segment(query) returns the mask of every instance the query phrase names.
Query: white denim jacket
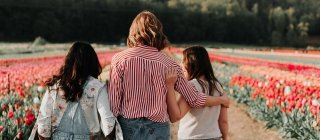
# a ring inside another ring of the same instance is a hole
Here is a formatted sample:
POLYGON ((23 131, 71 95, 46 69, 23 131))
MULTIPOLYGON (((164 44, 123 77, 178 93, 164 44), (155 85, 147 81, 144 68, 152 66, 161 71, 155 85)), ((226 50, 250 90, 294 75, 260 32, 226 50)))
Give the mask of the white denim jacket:
MULTIPOLYGON (((101 83, 99 80, 92 77, 89 77, 84 86, 84 91, 80 101, 81 106, 84 112, 85 117, 87 124, 89 128, 90 134, 98 134, 101 129, 105 136, 111 133, 114 127, 116 127, 116 140, 122 140, 123 138, 122 131, 119 124, 117 120, 113 115, 111 111, 106 89, 105 84, 101 83), (100 117, 100 122, 99 119, 99 115, 100 117)), ((52 133, 57 128, 66 109, 69 103, 61 97, 63 97, 63 91, 58 89, 57 85, 47 88, 41 103, 40 109, 36 123, 28 140, 34 140, 35 136, 37 130, 38 134, 44 137, 50 137, 52 133)))

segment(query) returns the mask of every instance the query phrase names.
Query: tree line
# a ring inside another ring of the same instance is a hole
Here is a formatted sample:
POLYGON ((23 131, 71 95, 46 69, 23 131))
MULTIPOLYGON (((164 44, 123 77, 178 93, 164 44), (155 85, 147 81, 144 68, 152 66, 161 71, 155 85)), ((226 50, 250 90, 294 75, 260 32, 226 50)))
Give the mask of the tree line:
POLYGON ((164 29, 171 42, 180 42, 209 41, 246 44, 275 45, 304 46, 306 37, 320 34, 320 10, 317 8, 320 4, 317 0, 213 0, 107 0, 0 0, 0 41, 32 41, 35 37, 40 36, 51 42, 62 42, 78 40, 84 40, 92 42, 116 42, 125 41, 131 23, 136 14, 143 10, 149 10, 153 12, 157 15, 164 25, 164 29))

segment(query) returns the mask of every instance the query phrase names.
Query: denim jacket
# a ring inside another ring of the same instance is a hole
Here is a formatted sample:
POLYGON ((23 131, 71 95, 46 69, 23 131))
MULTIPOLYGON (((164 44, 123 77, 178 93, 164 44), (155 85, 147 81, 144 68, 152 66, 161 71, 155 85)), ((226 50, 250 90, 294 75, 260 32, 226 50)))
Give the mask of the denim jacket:
MULTIPOLYGON (((119 124, 117 120, 111 112, 110 107, 109 101, 105 84, 101 83, 99 80, 92 77, 89 77, 84 86, 83 94, 79 102, 84 112, 85 117, 87 124, 89 128, 90 134, 94 135, 98 133, 102 130, 104 136, 110 134, 115 126, 115 135, 117 140, 123 140, 122 131, 119 124)), ((35 137, 37 131, 39 135, 44 137, 49 138, 58 126, 65 111, 68 105, 68 103, 63 97, 64 92, 58 88, 57 84, 51 87, 48 87, 42 100, 37 120, 35 125, 29 138, 29 140, 33 140, 35 137)))

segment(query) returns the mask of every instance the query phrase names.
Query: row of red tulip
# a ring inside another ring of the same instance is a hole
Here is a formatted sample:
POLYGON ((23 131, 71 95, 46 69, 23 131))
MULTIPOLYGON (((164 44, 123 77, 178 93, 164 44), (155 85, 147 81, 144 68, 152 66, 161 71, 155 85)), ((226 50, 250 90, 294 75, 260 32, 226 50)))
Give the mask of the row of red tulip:
POLYGON ((274 105, 278 105, 284 111, 290 112, 294 109, 298 109, 302 111, 304 106, 308 107, 311 111, 312 114, 316 117, 320 115, 320 87, 310 86, 306 86, 299 82, 295 81, 282 81, 279 79, 272 77, 270 77, 264 80, 254 78, 240 75, 232 76, 230 83, 231 86, 237 85, 243 87, 247 85, 253 88, 253 92, 250 94, 253 100, 258 96, 265 98, 267 102, 266 101, 267 106, 271 107, 274 105))
POLYGON ((261 76, 263 76, 267 78, 270 77, 274 77, 278 79, 282 79, 279 81, 284 81, 284 80, 289 82, 289 80, 292 86, 292 82, 297 81, 301 83, 306 86, 315 86, 320 87, 320 78, 310 76, 306 76, 301 74, 287 71, 284 71, 279 69, 262 66, 254 66, 242 65, 238 67, 240 68, 240 70, 248 73, 252 73, 257 74, 261 76))

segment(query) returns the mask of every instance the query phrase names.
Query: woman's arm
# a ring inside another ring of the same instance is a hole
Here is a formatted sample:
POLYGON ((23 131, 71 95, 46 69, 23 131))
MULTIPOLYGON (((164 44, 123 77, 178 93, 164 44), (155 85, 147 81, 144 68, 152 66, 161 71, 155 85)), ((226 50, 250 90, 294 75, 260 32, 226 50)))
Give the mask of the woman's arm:
POLYGON ((177 121, 181 119, 189 110, 190 108, 188 104, 184 98, 180 96, 178 100, 178 103, 175 95, 175 91, 174 86, 177 79, 177 75, 174 69, 169 69, 166 74, 166 84, 168 91, 167 96, 167 100, 168 112, 170 120, 172 123, 177 121))
POLYGON ((97 97, 97 109, 101 120, 100 125, 101 125, 101 129, 103 133, 106 138, 110 138, 110 136, 112 140, 113 139, 115 131, 116 123, 116 119, 110 109, 109 99, 108 98, 107 94, 106 87, 103 87, 99 93, 99 94, 97 97))
POLYGON ((50 98, 49 89, 47 89, 43 97, 40 107, 39 112, 36 123, 37 127, 38 137, 40 140, 45 140, 50 139, 51 133, 51 118, 53 106, 53 101, 51 96, 50 98))
POLYGON ((108 84, 109 84, 108 88, 108 96, 111 106, 111 110, 115 116, 116 117, 119 115, 120 111, 121 104, 122 100, 123 88, 122 89, 123 76, 123 72, 121 68, 117 68, 122 66, 114 64, 116 62, 112 61, 115 59, 113 56, 110 68, 110 80, 108 84))
POLYGON ((197 108, 205 106, 212 106, 221 105, 221 104, 227 107, 229 106, 229 100, 227 96, 213 97, 203 94, 205 93, 200 93, 184 78, 181 67, 180 68, 176 68, 176 69, 178 76, 175 86, 175 90, 181 94, 192 108, 197 108))
POLYGON ((228 130, 228 117, 227 108, 222 106, 221 107, 218 123, 219 123, 219 127, 222 134, 222 138, 223 140, 227 140, 228 130))
POLYGON ((212 106, 223 105, 223 106, 228 108, 230 103, 229 98, 228 99, 227 95, 222 95, 224 96, 215 97, 211 96, 207 96, 207 98, 205 102, 205 106, 212 106))

